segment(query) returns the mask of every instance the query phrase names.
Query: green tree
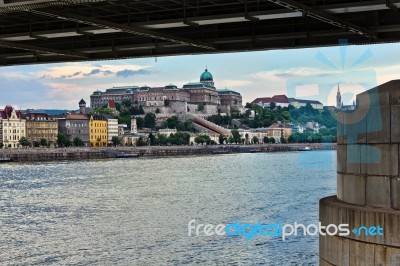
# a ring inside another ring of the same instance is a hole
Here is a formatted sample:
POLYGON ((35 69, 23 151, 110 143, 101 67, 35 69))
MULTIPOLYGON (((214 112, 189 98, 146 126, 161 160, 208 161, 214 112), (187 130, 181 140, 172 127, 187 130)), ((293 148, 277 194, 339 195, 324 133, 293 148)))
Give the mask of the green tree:
POLYGON ((121 144, 121 142, 120 140, 117 136, 113 136, 111 140, 111 141, 115 147, 116 146, 117 146, 121 144))
POLYGON ((146 114, 144 118, 144 127, 154 129, 156 125, 156 115, 153 113, 150 112, 146 114))
POLYGON ((198 144, 204 144, 204 143, 208 145, 212 144, 213 142, 209 136, 205 135, 200 135, 195 138, 195 142, 198 144))
POLYGON ((235 141, 232 135, 230 137, 229 135, 228 142, 231 144, 235 142, 235 141))
POLYGON ((150 145, 155 145, 156 143, 156 138, 151 132, 148 137, 149 141, 150 141, 150 145))
POLYGON ((156 115, 157 114, 161 113, 161 111, 158 107, 155 111, 156 115))
POLYGON ((258 144, 259 142, 259 140, 257 136, 253 136, 252 141, 254 144, 258 144))
POLYGON ((224 144, 225 140, 226 142, 226 137, 224 135, 220 134, 219 137, 219 144, 224 144))
POLYGON ((138 141, 136 143, 137 146, 146 146, 147 144, 143 137, 139 137, 138 141))
POLYGON ((139 129, 143 129, 144 125, 144 119, 141 117, 137 117, 136 120, 137 128, 139 129))
POLYGON ((124 99, 123 101, 122 99, 121 105, 127 107, 127 108, 131 107, 132 103, 130 99, 124 99))
POLYGON ((76 147, 80 147, 84 146, 84 142, 79 137, 75 137, 73 140, 73 145, 76 147))
POLYGON ((263 142, 265 143, 269 143, 269 137, 265 136, 264 135, 263 142))
POLYGON ((60 147, 67 147, 71 145, 71 143, 68 138, 64 133, 59 133, 57 136, 57 145, 60 147))
POLYGON ((0 148, 1 150, 4 146, 4 144, 2 143, 0 143, 0 148))
POLYGON ((160 145, 167 145, 168 143, 168 137, 164 134, 162 134, 158 133, 156 137, 156 142, 160 145))
POLYGON ((43 138, 41 138, 40 141, 40 146, 47 147, 48 146, 48 142, 47 139, 43 138))
POLYGON ((270 137, 269 140, 270 143, 275 143, 276 142, 275 139, 276 138, 270 137))
POLYGON ((230 131, 232 132, 231 133, 234 140, 234 143, 241 143, 241 137, 239 131, 235 129, 234 129, 230 131))
POLYGON ((281 137, 280 140, 281 143, 283 144, 287 143, 286 139, 283 137, 281 137))
POLYGON ((248 144, 249 144, 249 135, 247 132, 245 135, 245 143, 248 144))
POLYGON ((31 145, 31 144, 27 138, 25 137, 21 137, 18 143, 22 146, 25 147, 27 147, 31 145))
POLYGON ((143 108, 142 105, 139 105, 139 109, 138 110, 139 114, 144 114, 145 113, 143 108))
POLYGON ((97 109, 93 109, 91 112, 91 114, 97 113, 100 114, 107 114, 112 115, 113 113, 114 112, 110 109, 106 108, 95 108, 97 109))
POLYGON ((197 108, 197 111, 203 111, 205 107, 204 104, 199 104, 197 108))

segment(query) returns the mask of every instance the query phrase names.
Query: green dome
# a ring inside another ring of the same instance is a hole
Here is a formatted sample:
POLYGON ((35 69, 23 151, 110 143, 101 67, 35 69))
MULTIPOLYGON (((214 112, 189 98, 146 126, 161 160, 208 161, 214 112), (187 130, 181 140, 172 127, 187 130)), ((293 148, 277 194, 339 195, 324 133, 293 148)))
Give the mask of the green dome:
POLYGON ((204 72, 201 74, 200 78, 200 82, 202 82, 213 81, 213 77, 211 73, 207 70, 207 67, 204 72))

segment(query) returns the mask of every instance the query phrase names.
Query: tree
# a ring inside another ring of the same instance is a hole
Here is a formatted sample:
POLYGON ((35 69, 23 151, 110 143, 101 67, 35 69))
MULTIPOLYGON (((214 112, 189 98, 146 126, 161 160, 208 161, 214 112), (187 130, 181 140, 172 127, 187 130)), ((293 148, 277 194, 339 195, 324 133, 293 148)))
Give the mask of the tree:
POLYGON ((0 143, 0 148, 1 150, 4 146, 4 144, 2 143, 0 143))
POLYGON ((41 138, 40 141, 40 146, 46 147, 47 145, 48 147, 48 142, 45 138, 41 138))
POLYGON ((276 142, 275 139, 276 138, 270 137, 269 140, 270 143, 275 143, 276 142))
POLYGON ((258 144, 259 142, 259 140, 257 136, 253 136, 252 140, 254 144, 258 144))
POLYGON ((62 133, 59 133, 57 136, 57 145, 61 147, 66 147, 70 146, 71 143, 66 135, 62 133))
POLYGON ((145 113, 143 108, 142 105, 139 105, 139 112, 138 110, 139 114, 144 114, 145 113))
POLYGON ((249 135, 247 132, 245 135, 245 143, 248 144, 249 144, 249 135))
POLYGON ((77 147, 81 147, 84 146, 84 142, 78 137, 75 137, 73 140, 73 145, 77 147))
POLYGON ((97 109, 93 109, 91 112, 91 114, 97 113, 100 114, 107 114, 112 115, 113 113, 113 111, 111 109, 107 108, 95 108, 97 109))
POLYGON ((160 145, 167 145, 168 143, 168 137, 164 134, 162 134, 158 133, 156 137, 156 142, 160 145))
POLYGON ((232 135, 230 137, 229 135, 228 142, 231 144, 235 142, 235 141, 232 135))
POLYGON ((111 141, 115 147, 116 146, 117 146, 121 144, 121 142, 120 140, 117 136, 113 136, 111 140, 111 141))
POLYGON ((264 136, 263 141, 265 143, 269 143, 270 142, 268 137, 266 136, 264 136))
POLYGON ((219 136, 219 144, 224 144, 225 140, 226 142, 226 137, 221 134, 219 136))
POLYGON ((136 144, 138 146, 145 146, 147 144, 143 137, 139 137, 139 138, 136 144))
POLYGON ((205 107, 204 104, 199 104, 197 108, 197 111, 203 111, 205 107))
POLYGON ((124 99, 123 101, 122 99, 121 105, 129 108, 130 106, 131 108, 132 103, 130 99, 124 99))
POLYGON ((202 144, 206 143, 208 145, 212 144, 212 141, 210 137, 206 135, 200 135, 195 138, 195 142, 198 144, 202 144))
POLYGON ((137 117, 136 120, 137 127, 138 129, 142 129, 144 126, 144 119, 141 117, 137 117))
POLYGON ((22 146, 25 147, 27 147, 31 145, 31 144, 27 138, 25 137, 21 137, 18 143, 22 146))
POLYGON ((155 111, 156 114, 160 114, 161 112, 159 108, 158 107, 155 111))
POLYGON ((150 145, 155 145, 156 143, 156 138, 151 132, 148 137, 150 141, 150 145))
POLYGON ((231 130, 231 133, 235 143, 241 143, 241 137, 239 131, 235 129, 231 130))
POLYGON ((283 137, 281 137, 280 140, 281 143, 283 144, 287 143, 286 139, 283 137))
POLYGON ((144 118, 144 127, 154 129, 156 125, 156 115, 153 113, 150 112, 146 114, 144 118))

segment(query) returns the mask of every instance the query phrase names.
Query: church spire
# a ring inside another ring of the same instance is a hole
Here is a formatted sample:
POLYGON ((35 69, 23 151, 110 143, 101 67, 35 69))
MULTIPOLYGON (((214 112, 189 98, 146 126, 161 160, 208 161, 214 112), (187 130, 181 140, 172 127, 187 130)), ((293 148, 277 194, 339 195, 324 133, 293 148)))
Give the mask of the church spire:
POLYGON ((340 91, 339 82, 338 84, 338 88, 336 98, 336 107, 337 109, 341 109, 343 105, 340 91))

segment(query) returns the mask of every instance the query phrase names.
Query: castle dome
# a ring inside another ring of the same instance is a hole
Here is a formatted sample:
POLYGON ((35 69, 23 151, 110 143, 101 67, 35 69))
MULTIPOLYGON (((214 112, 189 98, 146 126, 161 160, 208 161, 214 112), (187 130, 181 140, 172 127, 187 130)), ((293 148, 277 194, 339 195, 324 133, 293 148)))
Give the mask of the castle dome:
POLYGON ((213 81, 213 77, 211 73, 209 72, 207 68, 206 68, 204 72, 201 74, 200 78, 200 82, 210 82, 210 81, 212 82, 213 81))

